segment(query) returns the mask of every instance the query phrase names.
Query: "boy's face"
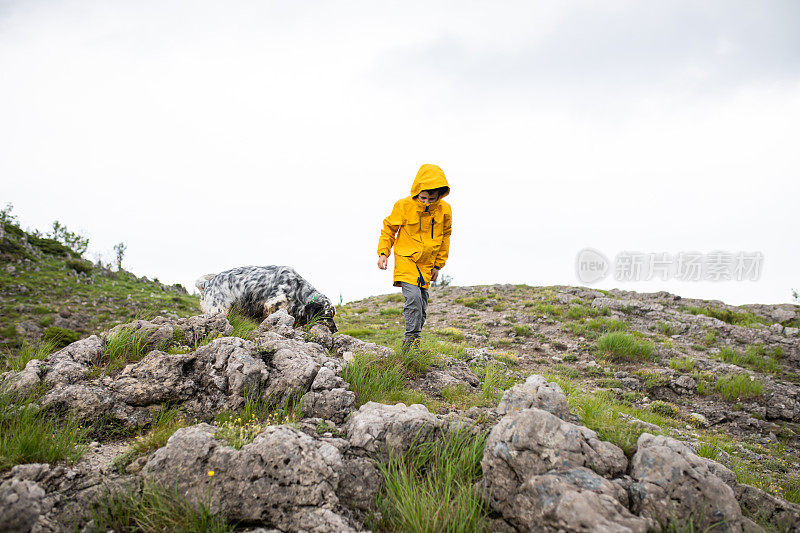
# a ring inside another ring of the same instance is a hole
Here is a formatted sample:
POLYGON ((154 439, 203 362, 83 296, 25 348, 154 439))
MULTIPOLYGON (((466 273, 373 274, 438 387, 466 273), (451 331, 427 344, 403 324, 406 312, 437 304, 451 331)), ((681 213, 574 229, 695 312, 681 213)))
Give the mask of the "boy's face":
POLYGON ((429 205, 438 200, 439 196, 437 192, 421 191, 417 197, 420 202, 426 205, 429 205))

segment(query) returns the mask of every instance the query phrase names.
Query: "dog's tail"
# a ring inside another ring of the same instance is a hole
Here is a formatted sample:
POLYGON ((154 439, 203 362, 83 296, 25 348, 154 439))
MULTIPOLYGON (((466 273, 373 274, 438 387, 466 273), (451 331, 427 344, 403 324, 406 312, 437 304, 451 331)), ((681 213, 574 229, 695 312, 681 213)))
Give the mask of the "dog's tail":
POLYGON ((207 274, 196 280, 195 285, 200 292, 202 293, 205 289, 209 282, 217 274, 207 274))

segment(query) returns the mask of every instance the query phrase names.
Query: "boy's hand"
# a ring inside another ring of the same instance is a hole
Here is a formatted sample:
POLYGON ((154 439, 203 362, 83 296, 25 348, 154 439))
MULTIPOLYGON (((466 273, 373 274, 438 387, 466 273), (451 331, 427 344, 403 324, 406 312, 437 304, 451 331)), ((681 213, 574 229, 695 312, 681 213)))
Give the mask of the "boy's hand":
POLYGON ((378 267, 383 270, 386 270, 387 268, 388 261, 388 257, 383 255, 380 255, 378 261, 378 267))
POLYGON ((432 268, 431 273, 431 281, 436 281, 437 277, 438 277, 439 269, 437 268, 432 268))

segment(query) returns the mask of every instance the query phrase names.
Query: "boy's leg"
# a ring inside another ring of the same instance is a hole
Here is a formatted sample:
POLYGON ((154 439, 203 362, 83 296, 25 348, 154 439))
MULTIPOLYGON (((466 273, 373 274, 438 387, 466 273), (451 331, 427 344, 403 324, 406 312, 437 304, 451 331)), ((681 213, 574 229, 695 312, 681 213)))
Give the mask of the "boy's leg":
POLYGON ((423 295, 421 288, 406 282, 401 282, 402 293, 405 299, 404 310, 405 334, 404 345, 414 340, 419 338, 421 330, 425 320, 425 308, 427 305, 427 294, 423 295))

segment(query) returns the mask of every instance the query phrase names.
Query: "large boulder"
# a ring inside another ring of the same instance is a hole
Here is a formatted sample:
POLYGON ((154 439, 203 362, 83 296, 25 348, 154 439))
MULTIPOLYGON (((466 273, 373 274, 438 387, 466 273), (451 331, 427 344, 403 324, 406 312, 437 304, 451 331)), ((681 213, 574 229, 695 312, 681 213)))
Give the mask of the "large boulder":
POLYGON ((28 533, 33 528, 40 516, 47 511, 44 500, 45 492, 36 482, 11 478, 0 484, 0 530, 11 533, 28 533))
POLYGON ((329 531, 349 531, 351 526, 338 514, 339 504, 337 493, 340 481, 338 471, 343 468, 342 457, 337 448, 287 426, 271 426, 240 450, 229 447, 214 438, 215 427, 203 424, 180 429, 169 439, 166 446, 156 451, 144 467, 142 474, 180 493, 192 502, 209 504, 212 512, 220 513, 232 521, 259 522, 284 530, 329 531))
POLYGON ((26 397, 34 390, 41 380, 41 375, 46 367, 43 361, 37 359, 33 359, 27 363, 25 368, 19 372, 11 371, 4 373, 0 376, 0 391, 18 397, 26 397))
POLYGON ((647 518, 653 528, 665 527, 669 523, 683 524, 691 520, 700 531, 715 525, 722 531, 742 532, 742 514, 733 489, 710 468, 708 461, 696 455, 686 446, 673 438, 643 433, 638 440, 637 450, 631 461, 631 475, 634 481, 630 488, 632 510, 641 516, 647 518))
POLYGON ((158 403, 169 402, 177 403, 187 399, 196 391, 196 384, 193 378, 193 368, 195 361, 195 356, 187 354, 169 354, 154 350, 137 363, 126 366, 122 372, 116 377, 111 386, 117 401, 121 401, 133 406, 145 406, 158 403))
POLYGON ((525 409, 536 408, 544 410, 564 420, 569 420, 571 415, 566 397, 560 386, 556 383, 550 383, 543 376, 534 374, 528 377, 524 383, 513 386, 504 393, 496 409, 499 414, 504 414, 525 409))
POLYGON ((305 418, 316 417, 332 421, 337 424, 342 424, 354 409, 356 399, 354 393, 344 388, 337 388, 330 390, 310 391, 302 397, 302 413, 305 418))
POLYGON ((417 404, 407 406, 402 403, 387 405, 374 402, 368 402, 353 413, 345 426, 345 430, 351 445, 373 455, 396 456, 403 454, 414 444, 433 440, 439 435, 442 422, 423 405, 417 404))
POLYGON ((612 477, 623 474, 627 466, 627 461, 621 449, 610 443, 599 440, 595 432, 585 427, 575 425, 541 409, 533 408, 512 411, 493 428, 487 440, 482 461, 484 484, 491 507, 521 531, 608 531, 645 532, 646 522, 634 516, 626 509, 627 495, 617 486, 602 476, 612 477))

